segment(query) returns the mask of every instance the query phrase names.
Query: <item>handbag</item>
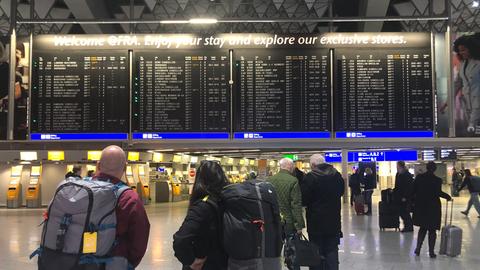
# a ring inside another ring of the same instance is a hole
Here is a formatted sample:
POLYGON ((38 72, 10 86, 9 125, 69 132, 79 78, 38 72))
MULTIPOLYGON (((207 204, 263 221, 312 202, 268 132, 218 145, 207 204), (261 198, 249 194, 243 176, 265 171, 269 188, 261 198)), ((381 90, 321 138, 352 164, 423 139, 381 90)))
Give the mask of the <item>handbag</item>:
POLYGON ((317 245, 309 241, 303 234, 301 236, 295 233, 288 236, 286 240, 284 251, 284 255, 286 264, 289 269, 293 269, 294 266, 317 266, 321 265, 325 263, 325 259, 320 253, 319 249, 317 245))

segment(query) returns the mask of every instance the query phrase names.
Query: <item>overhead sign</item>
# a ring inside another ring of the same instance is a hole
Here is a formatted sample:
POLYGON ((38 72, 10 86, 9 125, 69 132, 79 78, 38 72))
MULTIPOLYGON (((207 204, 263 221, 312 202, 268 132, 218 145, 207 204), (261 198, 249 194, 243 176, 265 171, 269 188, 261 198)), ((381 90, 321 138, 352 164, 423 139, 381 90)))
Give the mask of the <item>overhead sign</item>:
POLYGON ((48 160, 51 161, 63 161, 64 159, 64 151, 48 151, 48 160))
MULTIPOLYGON (((398 150, 400 151, 392 150, 387 151, 368 151, 348 152, 348 162, 368 162, 391 161, 414 161, 418 159, 418 154, 416 150, 398 150)), ((325 155, 325 161, 329 163, 342 162, 342 156, 341 152, 326 152, 325 155)))
POLYGON ((283 156, 284 158, 288 158, 294 161, 297 161, 298 159, 298 155, 294 154, 284 154, 283 156))

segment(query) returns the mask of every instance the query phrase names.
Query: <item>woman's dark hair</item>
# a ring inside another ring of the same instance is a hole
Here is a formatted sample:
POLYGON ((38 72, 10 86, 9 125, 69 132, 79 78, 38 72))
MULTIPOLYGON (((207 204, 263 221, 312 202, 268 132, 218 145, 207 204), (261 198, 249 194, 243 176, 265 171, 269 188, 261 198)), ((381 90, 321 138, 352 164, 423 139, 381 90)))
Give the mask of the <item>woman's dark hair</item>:
POLYGON ((463 46, 468 49, 470 55, 473 59, 480 60, 480 47, 479 49, 480 41, 480 36, 478 35, 465 35, 458 38, 454 41, 453 50, 455 52, 459 55, 459 46, 463 46))
POLYGON ((190 200, 190 205, 208 195, 218 197, 223 188, 224 187, 229 184, 227 179, 222 168, 218 162, 212 161, 202 161, 197 169, 195 180, 190 200))
POLYGON ((464 171, 465 177, 469 177, 472 176, 470 169, 465 169, 464 171))
POLYGON ((428 162, 426 166, 427 172, 428 172, 432 173, 436 171, 437 165, 436 166, 435 162, 431 161, 429 162, 428 162))

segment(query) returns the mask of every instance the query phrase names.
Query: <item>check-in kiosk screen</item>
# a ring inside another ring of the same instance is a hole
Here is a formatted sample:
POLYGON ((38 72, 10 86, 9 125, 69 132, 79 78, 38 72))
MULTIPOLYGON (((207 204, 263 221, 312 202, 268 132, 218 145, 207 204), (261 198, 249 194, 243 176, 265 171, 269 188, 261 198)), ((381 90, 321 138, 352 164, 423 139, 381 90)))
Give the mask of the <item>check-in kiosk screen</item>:
POLYGON ((129 132, 129 70, 128 51, 102 50, 60 50, 34 50, 33 59, 32 82, 31 127, 32 132, 46 133, 51 132, 65 133, 112 132, 129 132))
POLYGON ((132 120, 132 132, 228 132, 230 128, 230 69, 229 54, 227 50, 158 50, 146 52, 135 52, 134 90, 132 107, 133 111, 132 120))
POLYGON ((248 49, 234 50, 234 68, 236 81, 234 98, 235 106, 235 131, 277 132, 286 131, 330 131, 330 107, 331 99, 329 53, 328 49, 286 49, 276 48, 274 49, 248 49))
POLYGON ((375 49, 363 49, 346 48, 335 50, 335 74, 334 99, 335 131, 393 131, 432 130, 434 122, 433 114, 432 73, 430 48, 390 49, 379 48, 375 49))

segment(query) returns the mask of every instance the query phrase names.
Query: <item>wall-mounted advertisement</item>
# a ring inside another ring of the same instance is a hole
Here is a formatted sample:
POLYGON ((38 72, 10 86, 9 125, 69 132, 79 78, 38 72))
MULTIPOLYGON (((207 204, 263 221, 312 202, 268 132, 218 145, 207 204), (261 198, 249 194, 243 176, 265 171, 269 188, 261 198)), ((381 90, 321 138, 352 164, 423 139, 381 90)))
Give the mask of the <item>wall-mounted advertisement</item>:
POLYGON ((10 38, 8 37, 0 37, 0 140, 6 140, 7 136, 8 107, 9 78, 9 72, 10 68, 9 61, 9 51, 8 46, 10 38))
MULTIPOLYGON (((454 95, 454 108, 456 137, 480 137, 480 33, 460 33, 455 36, 453 46, 453 55, 452 60, 454 95)), ((447 107, 446 102, 439 110, 440 113, 444 113, 447 107)))

